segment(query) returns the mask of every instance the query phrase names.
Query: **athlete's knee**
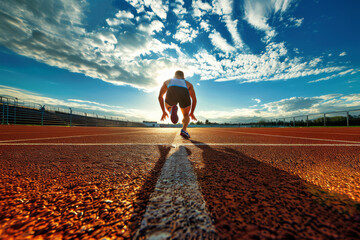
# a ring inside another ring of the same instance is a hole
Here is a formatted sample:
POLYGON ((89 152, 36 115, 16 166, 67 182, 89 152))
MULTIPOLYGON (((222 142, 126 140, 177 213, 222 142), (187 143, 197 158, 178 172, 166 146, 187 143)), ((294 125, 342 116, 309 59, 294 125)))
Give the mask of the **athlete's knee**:
POLYGON ((184 118, 189 117, 189 112, 183 112, 183 114, 184 118))

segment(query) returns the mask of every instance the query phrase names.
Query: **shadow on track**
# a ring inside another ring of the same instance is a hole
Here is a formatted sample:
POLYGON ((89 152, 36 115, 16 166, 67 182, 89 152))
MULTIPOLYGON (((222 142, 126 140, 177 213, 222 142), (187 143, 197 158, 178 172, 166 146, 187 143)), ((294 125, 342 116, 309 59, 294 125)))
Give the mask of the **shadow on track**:
POLYGON ((314 185, 310 184, 296 176, 250 157, 235 149, 223 147, 213 148, 203 143, 191 140, 195 146, 191 146, 193 155, 189 157, 193 164, 206 202, 212 217, 215 221, 216 228, 221 237, 225 239, 356 239, 360 237, 360 209, 348 214, 340 213, 338 209, 327 203, 327 198, 331 198, 331 194, 314 185), (195 152, 198 147, 202 152, 202 158, 195 152), (318 192, 321 196, 315 196, 313 192, 318 192))
POLYGON ((141 222, 143 216, 146 210, 146 207, 150 198, 151 193, 154 191, 156 183, 161 173, 164 164, 167 158, 167 156, 170 151, 171 147, 167 146, 160 146, 159 144, 158 148, 160 156, 155 166, 151 171, 149 175, 145 180, 145 182, 136 196, 136 201, 134 202, 134 206, 136 214, 132 216, 131 222, 133 223, 129 225, 130 230, 132 236, 134 236, 141 222))

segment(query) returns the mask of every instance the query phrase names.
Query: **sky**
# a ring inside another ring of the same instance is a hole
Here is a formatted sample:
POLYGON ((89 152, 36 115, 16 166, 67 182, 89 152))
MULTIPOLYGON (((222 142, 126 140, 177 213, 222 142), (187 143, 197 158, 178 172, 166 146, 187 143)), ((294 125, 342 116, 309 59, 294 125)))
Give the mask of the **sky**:
POLYGON ((175 70, 184 70, 186 79, 193 84, 198 100, 195 115, 200 120, 208 119, 213 122, 242 122, 351 109, 360 109, 360 57, 360 1, 355 0, 134 0, 2 0, 0 8, 0 96, 13 96, 22 101, 28 101, 66 109, 70 107, 75 110, 137 121, 160 121, 161 113, 157 97, 163 81, 173 77, 175 70))

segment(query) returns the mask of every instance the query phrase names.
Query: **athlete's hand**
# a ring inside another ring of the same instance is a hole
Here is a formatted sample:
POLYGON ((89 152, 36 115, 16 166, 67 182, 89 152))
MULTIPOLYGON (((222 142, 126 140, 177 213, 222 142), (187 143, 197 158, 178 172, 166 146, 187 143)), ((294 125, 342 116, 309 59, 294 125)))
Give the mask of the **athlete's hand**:
POLYGON ((192 120, 197 121, 197 119, 194 115, 194 113, 190 113, 189 116, 191 119, 192 120))
POLYGON ((169 117, 167 113, 165 112, 163 112, 163 114, 161 118, 161 121, 163 121, 167 118, 169 117))

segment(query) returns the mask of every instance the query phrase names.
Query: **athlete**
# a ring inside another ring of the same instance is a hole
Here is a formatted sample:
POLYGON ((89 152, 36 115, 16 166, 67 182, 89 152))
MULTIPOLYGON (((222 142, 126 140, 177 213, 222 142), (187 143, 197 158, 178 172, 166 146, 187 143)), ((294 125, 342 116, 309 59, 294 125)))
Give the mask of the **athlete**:
POLYGON ((165 81, 160 90, 158 99, 163 113, 161 119, 161 121, 165 120, 169 116, 165 109, 165 107, 170 114, 170 119, 175 125, 178 121, 177 109, 178 110, 177 104, 179 103, 180 108, 183 115, 183 121, 182 119, 183 126, 180 133, 181 136, 187 139, 190 138, 187 128, 191 118, 193 120, 197 120, 194 115, 194 111, 197 103, 197 101, 193 85, 184 78, 184 73, 181 71, 176 71, 174 77, 174 78, 165 81), (166 92, 165 103, 164 100, 164 96, 166 92))

